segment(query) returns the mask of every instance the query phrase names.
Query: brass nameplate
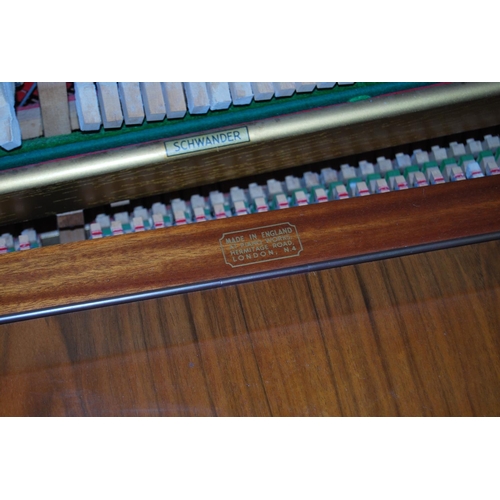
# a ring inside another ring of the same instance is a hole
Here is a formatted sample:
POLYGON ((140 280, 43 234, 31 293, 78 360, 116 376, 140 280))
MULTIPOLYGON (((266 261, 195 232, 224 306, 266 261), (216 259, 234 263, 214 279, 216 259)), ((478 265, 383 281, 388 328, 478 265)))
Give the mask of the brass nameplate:
POLYGON ((298 232, 295 226, 287 222, 278 224, 231 232, 223 234, 219 241, 222 252, 226 263, 232 267, 237 267, 260 263, 275 260, 297 257, 303 249, 298 232))
POLYGON ((250 142, 250 139, 247 127, 241 127, 233 129, 216 132, 173 140, 165 142, 166 152, 169 157, 229 146, 250 142))

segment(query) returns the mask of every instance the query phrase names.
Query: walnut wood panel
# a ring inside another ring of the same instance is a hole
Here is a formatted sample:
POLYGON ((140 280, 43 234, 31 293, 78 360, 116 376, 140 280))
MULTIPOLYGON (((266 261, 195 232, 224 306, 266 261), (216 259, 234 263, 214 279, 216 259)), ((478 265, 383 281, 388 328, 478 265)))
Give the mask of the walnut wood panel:
POLYGON ((0 297, 0 315, 77 303, 239 276, 391 250, 500 231, 500 176, 491 177, 346 200, 182 226, 91 241, 78 242, 4 255, 0 257, 0 274, 2 278, 0 297), (296 227, 304 250, 296 257, 232 267, 225 261, 219 241, 225 233, 262 227, 278 223, 289 223, 296 227))
POLYGON ((39 319, 0 325, 0 415, 185 416, 351 415, 394 416, 500 416, 500 245, 498 241, 251 283, 39 319))
POLYGON ((264 173, 330 159, 493 126, 500 125, 500 85, 491 83, 448 85, 423 89, 289 115, 247 124, 251 140, 248 144, 170 158, 166 157, 163 141, 91 154, 8 171, 0 174, 0 223, 5 224, 105 204, 119 200, 136 198, 175 191, 256 174, 264 173), (16 187, 4 189, 13 179, 16 187))

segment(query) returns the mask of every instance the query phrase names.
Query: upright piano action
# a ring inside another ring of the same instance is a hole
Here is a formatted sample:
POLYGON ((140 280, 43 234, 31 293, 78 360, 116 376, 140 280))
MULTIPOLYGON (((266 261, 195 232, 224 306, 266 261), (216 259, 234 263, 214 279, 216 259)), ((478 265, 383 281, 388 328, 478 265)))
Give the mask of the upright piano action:
POLYGON ((17 168, 0 174, 0 221, 12 231, 82 208, 84 241, 53 245, 21 251, 31 232, 16 241, 18 250, 0 256, 3 285, 0 301, 2 356, 0 395, 2 414, 165 415, 466 415, 499 414, 499 325, 500 275, 498 271, 500 183, 496 143, 500 121, 500 87, 495 84, 449 84, 224 127, 210 131, 17 168), (248 132, 248 141, 221 148, 207 148, 168 157, 168 142, 227 136, 242 127, 248 132), (256 188, 222 194, 219 219, 214 185, 200 191, 207 194, 198 211, 192 187, 212 184, 215 179, 243 187, 254 175, 256 188), (96 220, 97 210, 122 199, 156 202, 156 219, 152 204, 134 212, 134 202, 116 207, 96 220), (132 234, 111 236, 116 228, 132 234))

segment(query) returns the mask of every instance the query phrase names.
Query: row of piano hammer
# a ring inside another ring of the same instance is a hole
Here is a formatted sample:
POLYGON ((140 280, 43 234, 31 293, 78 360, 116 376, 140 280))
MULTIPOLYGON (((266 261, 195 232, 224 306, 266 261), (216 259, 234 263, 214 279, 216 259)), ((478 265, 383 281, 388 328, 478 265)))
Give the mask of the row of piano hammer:
MULTIPOLYGON (((243 106, 255 101, 265 101, 277 97, 290 97, 296 92, 300 93, 311 92, 317 88, 333 88, 338 83, 318 82, 273 83, 267 82, 190 82, 186 83, 172 82, 75 82, 75 101, 68 101, 65 83, 46 83, 40 82, 38 86, 40 101, 40 108, 19 110, 19 125, 14 108, 14 83, 3 83, 0 89, 0 147, 10 150, 21 145, 21 140, 45 135, 46 137, 68 134, 73 130, 96 131, 102 126, 106 129, 120 128, 123 124, 136 126, 144 121, 157 121, 182 118, 188 113, 193 114, 204 114, 211 110, 223 110, 232 105, 243 106)), ((350 85, 350 82, 341 82, 337 85, 350 85)))
POLYGON ((238 106, 249 105, 253 100, 258 101, 269 100, 274 97, 288 97, 297 92, 311 92, 316 88, 332 88, 336 83, 303 82, 299 83, 279 83, 263 82, 259 83, 225 82, 162 82, 122 82, 88 83, 75 83, 75 94, 78 116, 81 130, 98 130, 102 124, 105 129, 121 127, 124 121, 126 125, 141 124, 144 120, 155 121, 183 118, 187 112, 194 115, 205 114, 210 110, 226 110, 232 104, 238 106))

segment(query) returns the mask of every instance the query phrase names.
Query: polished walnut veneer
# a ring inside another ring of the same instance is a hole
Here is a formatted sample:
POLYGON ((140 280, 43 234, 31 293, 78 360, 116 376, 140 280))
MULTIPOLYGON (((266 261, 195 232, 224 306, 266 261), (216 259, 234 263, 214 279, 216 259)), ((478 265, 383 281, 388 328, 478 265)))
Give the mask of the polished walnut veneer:
POLYGON ((38 319, 0 325, 0 415, 436 415, 500 415, 500 240, 478 244, 250 283, 38 319))

